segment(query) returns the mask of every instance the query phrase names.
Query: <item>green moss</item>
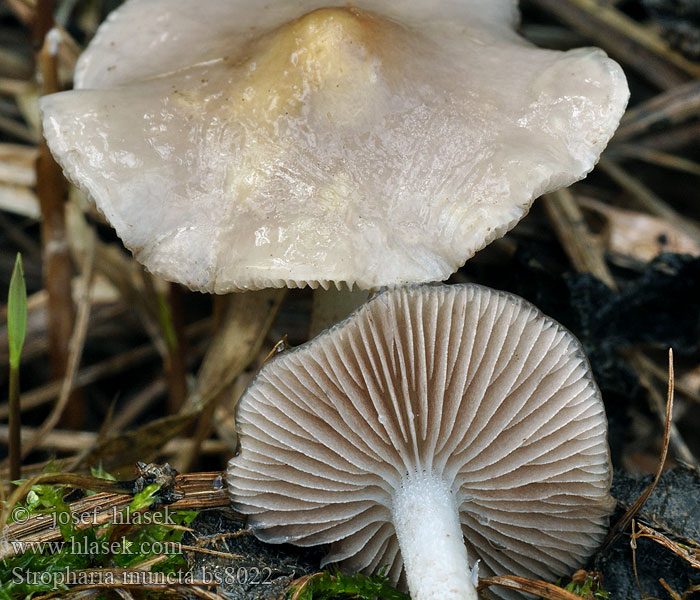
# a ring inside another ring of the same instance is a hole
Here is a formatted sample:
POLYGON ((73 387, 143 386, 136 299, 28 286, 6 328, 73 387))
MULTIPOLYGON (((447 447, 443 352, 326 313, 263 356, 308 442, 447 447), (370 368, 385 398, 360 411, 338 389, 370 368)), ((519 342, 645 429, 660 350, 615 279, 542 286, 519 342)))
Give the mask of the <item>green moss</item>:
MULTIPOLYGON (((98 526, 79 527, 65 498, 67 490, 64 486, 34 485, 24 502, 13 510, 14 519, 40 514, 52 514, 60 530, 62 540, 25 547, 23 552, 0 562, 0 600, 26 600, 37 594, 69 589, 61 582, 64 575, 90 569, 128 568, 158 555, 166 555, 166 559, 153 566, 151 570, 168 573, 187 569, 186 561, 179 551, 179 544, 184 533, 183 526, 189 525, 196 515, 196 511, 147 511, 148 507, 155 501, 160 485, 151 485, 135 495, 128 507, 116 515, 114 522, 98 526)), ((93 474, 105 479, 114 479, 99 468, 93 474)))
POLYGON ((382 568, 377 575, 367 576, 359 574, 351 575, 344 575, 340 573, 332 574, 327 571, 313 576, 300 585, 292 586, 286 594, 286 599, 303 600, 375 600, 379 599, 394 600, 410 600, 409 596, 395 589, 382 568))

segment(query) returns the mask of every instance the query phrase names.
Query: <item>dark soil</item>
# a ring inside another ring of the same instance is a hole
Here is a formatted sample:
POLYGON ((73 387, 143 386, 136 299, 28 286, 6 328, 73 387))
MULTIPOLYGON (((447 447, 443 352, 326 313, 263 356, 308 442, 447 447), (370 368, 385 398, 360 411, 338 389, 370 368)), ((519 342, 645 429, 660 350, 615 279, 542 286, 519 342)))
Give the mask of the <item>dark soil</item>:
MULTIPOLYGON (((638 600, 643 593, 661 599, 666 599, 671 597, 658 580, 662 578, 668 586, 685 599, 700 598, 700 588, 686 596, 684 592, 693 586, 700 586, 700 570, 692 568, 688 562, 653 540, 645 538, 637 538, 635 554, 637 573, 635 577, 631 534, 627 531, 610 547, 593 559, 590 569, 603 572, 603 585, 610 594, 611 600, 638 600)), ((685 469, 676 469, 664 473, 656 487, 638 516, 638 521, 649 526, 675 541, 683 543, 689 538, 700 540, 700 477, 697 472, 685 469)), ((610 522, 616 522, 623 514, 626 508, 637 499, 652 480, 652 476, 635 478, 618 471, 615 475, 612 492, 618 501, 618 509, 610 522)))
POLYGON ((324 553, 324 548, 303 549, 288 545, 275 545, 265 544, 257 540, 249 529, 245 528, 239 516, 229 510, 212 510, 201 513, 191 525, 194 530, 194 534, 188 534, 183 543, 226 554, 220 556, 197 552, 190 552, 188 558, 194 576, 199 579, 218 582, 217 593, 229 600, 277 600, 295 579, 318 572, 320 560, 324 553))

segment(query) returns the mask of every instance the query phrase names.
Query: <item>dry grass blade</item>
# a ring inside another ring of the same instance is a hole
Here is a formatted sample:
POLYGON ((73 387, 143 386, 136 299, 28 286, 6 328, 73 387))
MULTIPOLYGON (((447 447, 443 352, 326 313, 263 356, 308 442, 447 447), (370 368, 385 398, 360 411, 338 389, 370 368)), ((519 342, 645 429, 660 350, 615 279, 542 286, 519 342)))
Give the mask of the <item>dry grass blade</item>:
POLYGON ((14 524, 6 528, 11 512, 20 500, 24 498, 34 485, 45 483, 57 484, 61 484, 78 489, 86 489, 94 491, 114 491, 120 489, 121 483, 96 478, 89 476, 71 473, 43 473, 25 480, 18 486, 14 490, 2 507, 0 514, 0 529, 5 534, 11 536, 14 524))
POLYGON ((685 149, 689 146, 695 144, 700 137, 700 121, 696 122, 689 122, 667 128, 659 131, 635 138, 635 143, 659 150, 670 152, 676 152, 685 149))
POLYGON ((505 587, 505 588, 535 595, 546 600, 581 600, 581 597, 558 586, 543 581, 530 579, 518 576, 507 575, 479 579, 478 590, 480 591, 485 588, 491 586, 505 587))
POLYGON ((218 401, 224 392, 252 361, 258 353, 279 310, 286 293, 285 289, 268 289, 259 291, 231 295, 228 301, 228 306, 222 316, 222 322, 207 351, 197 377, 197 392, 189 401, 189 411, 194 404, 195 410, 199 413, 197 427, 191 443, 183 445, 182 452, 174 461, 175 467, 184 472, 191 469, 199 453, 199 448, 212 429, 211 421, 218 401))
POLYGON ((225 558, 232 560, 237 560, 247 558, 242 555, 229 553, 196 546, 186 545, 180 544, 180 548, 189 551, 196 553, 225 558))
MULTIPOLYGON (((199 371, 197 392, 190 397, 182 412, 153 421, 132 432, 111 436, 83 458, 80 464, 93 464, 101 460, 110 466, 116 459, 122 464, 128 464, 138 460, 145 460, 155 455, 166 442, 179 435, 202 415, 206 409, 250 363, 257 355, 284 297, 284 290, 272 289, 259 292, 232 295, 229 315, 210 346, 199 371)), ((183 449, 175 464, 187 462, 196 447, 196 443, 183 444, 183 449)))
POLYGON ((691 174, 696 176, 700 176, 700 163, 678 156, 650 148, 634 144, 621 143, 610 146, 607 151, 607 156, 613 158, 628 158, 637 159, 650 164, 691 174))
MULTIPOLYGON (((155 348, 150 343, 132 349, 122 354, 112 357, 81 370, 75 378, 75 385, 81 387, 95 382, 105 377, 117 374, 135 364, 157 356, 155 348)), ((62 385, 61 380, 38 387, 23 394, 21 398, 21 411, 30 410, 49 402, 59 395, 62 385)), ((7 404, 0 404, 0 419, 6 418, 8 411, 7 404)))
MULTIPOLYGON (((599 232, 595 235, 599 236, 611 260, 623 266, 637 262, 641 265, 651 261, 663 252, 670 252, 700 256, 700 240, 688 236, 686 232, 678 229, 664 219, 645 213, 618 208, 588 197, 578 196, 577 201, 584 211, 602 224, 599 232)), ((666 369, 660 368, 664 381, 667 376, 666 369)), ((676 389, 680 389, 677 382, 676 389)))
POLYGON ((57 425, 71 400, 76 375, 78 371, 87 332, 91 303, 91 295, 94 260, 94 252, 90 252, 86 258, 86 263, 83 268, 84 282, 84 290, 79 300, 78 314, 74 329, 69 342, 69 353, 66 373, 63 380, 58 401, 33 438, 23 449, 22 454, 24 458, 39 444, 41 439, 52 429, 57 425))
POLYGON ((636 522, 636 531, 631 535, 636 539, 643 537, 648 538, 665 547, 688 562, 693 568, 700 569, 700 546, 691 546, 687 544, 681 544, 670 539, 666 536, 651 528, 641 523, 636 522))
POLYGON ((25 217, 38 220, 41 214, 38 200, 34 192, 24 186, 10 185, 0 183, 0 210, 25 217))
MULTIPOLYGON (((36 165, 37 172, 36 187, 42 214, 41 233, 44 262, 44 286, 48 293, 49 325, 49 351, 53 379, 63 379, 68 374, 71 336, 74 329, 75 317, 71 285, 73 270, 67 234, 65 209, 68 191, 67 183, 60 167, 51 155, 46 141, 42 140, 39 146, 39 155, 36 165)), ((44 30, 40 37, 35 37, 41 48, 37 58, 42 84, 42 93, 47 94, 59 91, 57 55, 57 41, 44 30)), ((75 428, 80 426, 85 413, 81 395, 76 392, 67 398, 66 425, 75 428)), ((32 23, 38 36, 40 29, 49 25, 43 21, 52 20, 51 6, 44 6, 46 0, 39 0, 37 19, 32 23)))
POLYGON ((0 131, 8 136, 31 145, 36 145, 40 140, 40 136, 31 129, 22 123, 6 116, 0 115, 0 131))
POLYGON ((671 588, 663 578, 659 578, 659 582, 662 586, 669 594, 671 596, 672 600, 683 600, 681 596, 671 588))
POLYGON ((639 497, 627 510, 623 516, 610 530, 602 545, 602 549, 606 548, 616 540, 627 528, 646 502, 656 486, 661 476, 666 460, 668 452, 673 411, 674 387, 673 353, 671 349, 669 351, 669 366, 667 400, 665 411, 665 421, 662 450, 658 467, 653 480, 650 484, 639 497))
POLYGON ((650 213, 666 220, 676 228, 682 230, 696 240, 700 240, 700 227, 689 219, 681 215, 674 209, 637 179, 629 174, 617 164, 601 157, 598 167, 632 196, 639 207, 650 213))
POLYGON ((33 21, 36 9, 36 0, 7 0, 7 4, 20 21, 28 25, 33 21))
MULTIPOLYGON (((63 473, 46 473, 31 479, 12 494, 4 514, 5 518, 21 498, 37 483, 62 483, 74 488, 85 489, 102 492, 70 503, 70 509, 73 514, 95 517, 94 524, 88 517, 80 526, 101 525, 110 522, 115 513, 128 506, 133 496, 125 491, 133 491, 133 482, 112 482, 86 476, 63 473)), ((220 472, 204 472, 178 475, 174 478, 174 494, 178 499, 168 504, 170 510, 197 510, 229 506, 230 501, 220 472)), ((63 538, 52 515, 39 514, 31 516, 26 522, 12 523, 3 529, 4 539, 42 542, 59 540, 63 538)), ((14 555, 14 550, 11 545, 0 555, 0 559, 14 555)))
MULTIPOLYGON (((78 431, 55 429, 42 436, 36 448, 49 449, 58 452, 78 452, 93 449, 98 442, 100 434, 88 431, 78 431)), ((219 440, 213 439, 203 440, 200 450, 201 454, 208 455, 229 453, 231 449, 229 445, 219 440)), ((171 456, 177 454, 187 440, 182 438, 175 438, 166 443, 158 453, 162 456, 171 456)), ((23 443, 36 438, 37 432, 36 428, 23 427, 21 431, 23 443)), ((7 443, 9 436, 8 425, 0 425, 0 442, 7 443)))
POLYGON ((197 376, 197 384, 199 400, 215 396, 228 387, 258 352, 279 309, 286 293, 285 289, 268 289, 259 291, 229 295, 226 311, 207 352, 197 376))
POLYGON ((578 272, 590 272, 612 289, 617 289, 616 284, 605 262, 603 249, 596 238, 589 231, 584 217, 570 190, 564 189, 552 194, 548 194, 543 197, 545 209, 553 226, 558 239, 565 250, 572 264, 578 272))
MULTIPOLYGON (((635 352, 632 357, 632 361, 635 367, 641 383, 647 391, 651 410, 662 424, 666 424, 667 418, 663 396, 653 383, 649 374, 653 374, 653 369, 650 368, 651 360, 639 352, 635 352)), ((700 468, 700 465, 681 435, 675 423, 671 422, 668 426, 669 444, 675 458, 679 461, 696 469, 700 468)))
POLYGON ((16 144, 4 143, 0 143, 0 183, 24 186, 34 186, 36 182, 35 162, 38 156, 38 149, 35 147, 16 144))
MULTIPOLYGON (((72 592, 77 592, 87 590, 111 590, 119 588, 135 589, 139 590, 194 594, 206 600, 225 600, 213 592, 209 592, 204 588, 214 586, 214 583, 194 579, 186 585, 179 585, 173 582, 170 574, 136 569, 114 569, 93 569, 70 572, 70 577, 67 582, 72 592), (70 585, 71 581, 78 583, 78 585, 70 585)), ((48 600, 62 596, 65 591, 57 591, 34 597, 34 600, 48 600)))
POLYGON ((309 584, 313 579, 317 579, 323 575, 323 573, 316 573, 312 575, 306 575, 296 579, 290 583, 289 589, 293 589, 294 591, 290 597, 289 595, 289 600, 298 600, 301 595, 309 584))
POLYGON ((679 124, 690 117, 700 115, 700 81, 694 81, 675 87, 629 109, 622 119, 613 139, 615 143, 649 132, 657 125, 667 127, 673 124, 679 124))
POLYGON ((581 33, 593 40, 615 57, 630 65, 641 75, 656 85, 664 89, 672 88, 700 76, 700 66, 692 62, 674 50, 654 31, 644 27, 614 7, 595 0, 529 0, 535 5, 549 12, 581 33))

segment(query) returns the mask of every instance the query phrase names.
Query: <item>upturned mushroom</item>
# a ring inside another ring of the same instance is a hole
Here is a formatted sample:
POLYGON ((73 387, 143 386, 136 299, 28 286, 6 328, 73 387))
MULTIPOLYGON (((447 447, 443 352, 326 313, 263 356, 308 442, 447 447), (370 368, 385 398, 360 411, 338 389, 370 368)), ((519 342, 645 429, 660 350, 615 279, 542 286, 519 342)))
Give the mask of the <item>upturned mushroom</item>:
POLYGON ((317 0, 264 3, 236 0, 128 0, 107 19, 77 65, 74 90, 42 98, 43 127, 51 150, 72 182, 87 192, 137 258, 152 272, 195 289, 219 293, 268 287, 342 285, 370 288, 445 279, 479 249, 514 226, 538 195, 570 184, 588 174, 618 124, 629 94, 621 68, 596 48, 559 52, 534 48, 514 32, 518 14, 514 0, 359 0, 343 7, 326 7, 317 0))
MULTIPOLYGON (((248 516, 249 525, 260 539, 274 543, 289 542, 303 546, 331 543, 325 563, 339 562, 345 569, 373 571, 387 564, 390 578, 407 584, 413 600, 476 599, 473 566, 479 559, 481 574, 507 573, 553 579, 581 566, 602 540, 613 501, 609 494, 611 474, 604 407, 580 344, 569 332, 521 298, 475 285, 404 287, 377 295, 347 319, 303 346, 287 351, 266 363, 238 403, 240 451, 229 463, 226 481, 235 508, 248 516)), ((503 597, 519 597, 512 592, 500 591, 503 597)))

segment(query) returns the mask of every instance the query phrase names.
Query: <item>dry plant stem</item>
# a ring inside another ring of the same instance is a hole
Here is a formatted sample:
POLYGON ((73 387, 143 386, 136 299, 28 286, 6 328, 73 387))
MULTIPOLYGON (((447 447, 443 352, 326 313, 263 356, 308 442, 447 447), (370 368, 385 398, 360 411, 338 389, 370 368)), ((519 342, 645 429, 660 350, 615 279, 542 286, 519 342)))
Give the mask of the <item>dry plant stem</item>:
POLYGON ((94 245, 91 251, 86 254, 86 264, 83 269, 84 281, 84 289, 79 305, 78 317, 75 326, 69 341, 69 358, 67 362, 67 370, 63 380, 59 398, 48 417, 44 421, 34 437, 22 450, 22 456, 26 457, 29 452, 38 444, 42 437, 59 423, 64 412, 70 405, 74 386, 74 381, 78 370, 86 336, 91 304, 91 293, 94 270, 94 245))
POLYGON ((700 66, 690 61, 674 50, 655 33, 639 24, 615 8, 595 0, 530 0, 530 2, 552 14, 575 29, 593 40, 612 55, 633 67, 637 72, 662 89, 672 88, 694 78, 700 77, 700 66))
POLYGON ((9 437, 8 441, 9 447, 9 476, 11 481, 19 480, 21 473, 21 418, 20 403, 19 380, 19 369, 10 366, 9 385, 9 437))
POLYGON ((635 142, 643 146, 665 151, 670 152, 678 151, 686 148, 687 146, 695 144, 700 137, 700 122, 692 122, 674 126, 658 132, 650 133, 636 139, 635 142))
POLYGON ((675 542, 668 537, 649 527, 636 521, 635 526, 639 531, 632 534, 635 538, 644 537, 651 539, 657 543, 667 548, 688 562, 693 568, 700 569, 700 548, 686 543, 682 544, 675 542))
POLYGON ((608 148, 607 156, 614 158, 628 158, 640 160, 647 163, 695 175, 700 177, 700 163, 678 156, 636 144, 620 143, 608 148))
POLYGON ((650 131, 656 126, 662 125, 666 127, 673 124, 677 124, 697 115, 700 110, 700 81, 692 81, 659 94, 631 108, 623 117, 614 138, 615 142, 625 141, 633 137, 641 135, 650 131))
POLYGON ((195 430, 193 435, 189 442, 184 444, 184 447, 189 447, 189 451, 186 456, 183 452, 178 453, 178 462, 185 456, 185 461, 179 464, 180 470, 186 472, 193 470, 202 452, 203 445, 212 432, 213 428, 212 420, 218 403, 229 396, 224 393, 220 393, 216 400, 211 402, 204 408, 197 421, 195 430))
POLYGON ((54 11, 54 0, 23 0, 23 3, 31 7, 31 18, 32 38, 34 46, 34 50, 38 52, 44 44, 46 36, 55 23, 53 15, 54 11))
POLYGON ((229 295, 226 308, 220 308, 221 324, 214 337, 203 361, 197 376, 197 390, 193 401, 201 404, 196 429, 190 444, 184 444, 181 453, 173 462, 176 468, 181 471, 186 471, 192 468, 199 453, 199 448, 212 429, 211 420, 218 402, 226 397, 224 393, 259 351, 286 294, 286 289, 268 289, 229 295))
MULTIPOLYGON (((658 381, 667 381, 668 377, 667 371, 658 365, 645 354, 638 352, 637 357, 646 372, 652 375, 658 381)), ((688 399, 696 403, 700 403, 700 394, 693 386, 686 383, 685 384, 681 381, 675 381, 674 386, 675 394, 679 393, 683 395, 688 399)))
POLYGON ((32 0, 7 0, 7 5, 19 20, 28 25, 28 24, 32 23, 36 9, 36 2, 32 0))
MULTIPOLYGON (((65 207, 67 199, 67 185, 60 168, 51 154, 43 138, 39 146, 39 156, 37 162, 37 180, 36 189, 42 213, 41 233, 44 262, 44 285, 48 294, 49 352, 53 379, 61 379, 67 372, 68 346, 75 319, 71 290, 73 271, 67 238, 65 207)), ((46 39, 38 56, 38 64, 42 80, 42 92, 46 94, 59 91, 57 76, 57 57, 51 41, 46 39)), ((70 428, 78 428, 83 424, 84 406, 80 393, 76 391, 70 396, 63 425, 70 428)), ((40 6, 51 15, 52 3, 42 1, 40 6)), ((43 13, 38 18, 43 22, 43 13)))
POLYGON ((497 586, 533 594, 541 598, 548 600, 581 600, 581 597, 558 586, 553 584, 538 580, 528 579, 523 577, 510 575, 504 575, 479 579, 479 584, 477 589, 480 591, 490 586, 497 586))
MULTIPOLYGON (((662 395, 651 380, 648 367, 649 359, 637 352, 633 355, 632 359, 641 382, 647 391, 651 410, 657 418, 663 425, 670 417, 666 414, 668 410, 667 400, 666 407, 662 395)), ((692 453, 683 439, 675 424, 671 421, 668 426, 668 431, 669 443, 675 458, 691 466, 697 470, 700 466, 697 460, 692 453)), ((673 395, 675 387, 672 381, 668 384, 673 388, 670 393, 673 395)), ((670 378, 673 378, 672 364, 669 367, 670 378)))
MULTIPOLYGON (((555 204, 547 195, 545 199, 546 207, 558 237, 576 269, 589 271, 606 283, 612 282, 612 289, 615 289, 614 281, 602 257, 602 250, 598 246, 600 254, 598 258, 591 251, 597 247, 582 217, 580 209, 574 210, 571 205, 576 203, 568 190, 562 190, 556 194, 563 195, 562 204, 555 204)), ((666 421, 665 439, 668 432, 676 457, 697 468, 698 463, 690 452, 677 429, 670 419, 669 407, 663 408, 663 401, 647 377, 646 368, 637 368, 638 375, 649 391, 652 408, 662 422, 666 421)), ((672 352, 669 357, 669 404, 673 402, 672 352)), ((638 352, 633 352, 631 360, 639 365, 641 359, 638 352)))
MULTIPOLYGON (((128 506, 132 499, 131 495, 123 492, 125 487, 133 487, 133 482, 108 482, 104 480, 96 480, 90 477, 66 474, 45 474, 32 478, 29 485, 23 484, 21 489, 13 493, 6 511, 11 509, 35 483, 66 483, 71 487, 105 491, 70 502, 71 512, 76 515, 87 514, 96 516, 96 524, 100 525, 109 522, 115 511, 128 506)), ((227 507, 231 504, 223 482, 221 472, 201 472, 175 476, 174 490, 178 499, 167 506, 172 510, 198 510, 227 507)), ((9 539, 38 541, 42 542, 61 539, 61 533, 51 515, 37 514, 25 522, 18 522, 8 525, 4 532, 9 539)), ((5 553, 0 555, 0 559, 13 555, 13 548, 7 548, 5 553)))
MULTIPOLYGON (((165 443, 179 435, 196 421, 208 404, 215 401, 219 396, 252 361, 257 356, 278 311, 285 294, 285 289, 268 289, 262 291, 231 295, 226 327, 219 330, 209 346, 198 375, 196 391, 189 396, 184 408, 176 415, 170 415, 150 422, 133 431, 110 436, 101 442, 88 454, 82 458, 80 464, 93 464, 101 460, 110 466, 117 459, 121 466, 137 460, 144 460, 157 455, 165 443)), ((191 442, 181 444, 181 453, 170 462, 182 472, 181 465, 186 463, 195 444, 191 442)))
POLYGON ((0 115, 0 131, 12 137, 29 144, 35 144, 39 142, 39 138, 34 132, 24 125, 13 119, 0 115))
MULTIPOLYGON (((74 382, 75 387, 83 387, 106 377, 120 373, 134 365, 151 359, 159 355, 153 344, 145 344, 80 370, 76 376, 74 382)), ((22 411, 30 410, 49 402, 61 394, 62 381, 49 383, 26 392, 21 396, 20 403, 22 411)), ((186 330, 188 337, 197 337, 210 329, 211 320, 205 319, 187 326, 186 330)), ((7 418, 9 411, 9 404, 0 404, 0 420, 7 418)))
POLYGON ((673 600, 682 600, 682 597, 671 588, 663 578, 659 578, 659 582, 662 587, 668 592, 672 599, 673 600))
POLYGON ((700 240, 700 227, 687 218, 681 215, 674 209, 638 180, 630 175, 615 163, 602 157, 598 167, 632 196, 639 207, 654 215, 665 219, 675 227, 683 231, 696 240, 700 240))
MULTIPOLYGON (((94 432, 61 430, 54 429, 42 437, 36 448, 49 449, 59 453, 69 452, 79 452, 93 447, 100 438, 100 434, 94 432)), ((200 454, 212 455, 217 454, 228 455, 231 450, 229 445, 219 440, 205 440, 201 443, 200 454)), ((164 457, 175 455, 179 452, 181 445, 187 441, 182 438, 176 438, 166 443, 160 451, 160 455, 164 457)), ((21 432, 22 439, 29 439, 35 436, 37 429, 30 427, 22 427, 21 432)), ((9 426, 0 425, 0 442, 6 443, 9 438, 9 426)), ((63 465, 69 470, 70 465, 63 465)))
POLYGON ((674 395, 674 380, 673 351, 669 348, 668 381, 667 399, 664 414, 665 419, 664 426, 663 445, 658 467, 654 478, 650 484, 634 503, 630 506, 623 516, 610 530, 601 547, 602 550, 608 547, 624 532, 641 509, 659 481, 666 461, 671 433, 674 395))
POLYGON ((168 399, 168 409, 170 413, 175 413, 181 409, 184 404, 187 394, 186 349, 186 338, 184 330, 184 316, 183 293, 182 287, 175 283, 170 283, 168 289, 168 296, 174 337, 173 344, 168 344, 168 368, 167 372, 169 392, 168 399))
POLYGON ((590 234, 584 216, 573 195, 567 188, 543 197, 544 205, 557 237, 565 250, 572 264, 577 271, 591 273, 613 290, 617 288, 616 284, 605 262, 603 250, 598 240, 590 234))
POLYGON ((41 252, 34 240, 21 229, 10 223, 4 215, 0 213, 0 228, 4 236, 17 246, 26 259, 36 260, 38 264, 41 260, 41 252))

